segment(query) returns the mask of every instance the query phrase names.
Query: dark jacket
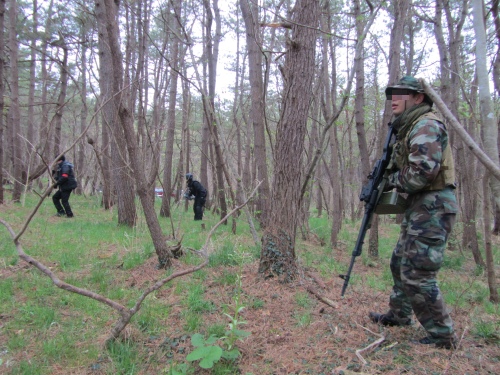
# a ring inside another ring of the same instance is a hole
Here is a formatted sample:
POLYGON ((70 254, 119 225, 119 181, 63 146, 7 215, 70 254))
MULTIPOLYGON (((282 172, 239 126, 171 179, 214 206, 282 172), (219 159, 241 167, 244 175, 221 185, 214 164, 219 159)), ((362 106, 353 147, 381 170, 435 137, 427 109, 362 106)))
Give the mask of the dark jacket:
POLYGON ((57 183, 57 185, 61 191, 69 191, 77 188, 77 181, 75 177, 73 164, 67 161, 64 161, 57 165, 54 177, 57 183))
POLYGON ((206 198, 207 194, 207 191, 199 181, 195 180, 192 180, 188 182, 188 187, 190 191, 190 194, 195 196, 195 198, 206 198))

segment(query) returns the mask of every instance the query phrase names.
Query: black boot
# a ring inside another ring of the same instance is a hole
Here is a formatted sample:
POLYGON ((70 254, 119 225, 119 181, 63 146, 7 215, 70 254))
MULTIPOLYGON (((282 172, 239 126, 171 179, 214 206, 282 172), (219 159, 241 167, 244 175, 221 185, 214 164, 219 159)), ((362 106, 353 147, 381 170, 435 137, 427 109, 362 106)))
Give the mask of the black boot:
POLYGON ((380 324, 386 326, 402 326, 411 325, 411 320, 409 320, 405 323, 402 323, 395 318, 393 313, 392 312, 386 313, 388 314, 383 314, 372 312, 370 312, 369 315, 370 319, 375 323, 380 324))
POLYGON ((417 340, 412 341, 415 343, 426 345, 430 345, 434 344, 437 348, 452 349, 456 349, 458 345, 457 346, 457 341, 455 337, 447 338, 434 338, 430 336, 427 336, 417 340))

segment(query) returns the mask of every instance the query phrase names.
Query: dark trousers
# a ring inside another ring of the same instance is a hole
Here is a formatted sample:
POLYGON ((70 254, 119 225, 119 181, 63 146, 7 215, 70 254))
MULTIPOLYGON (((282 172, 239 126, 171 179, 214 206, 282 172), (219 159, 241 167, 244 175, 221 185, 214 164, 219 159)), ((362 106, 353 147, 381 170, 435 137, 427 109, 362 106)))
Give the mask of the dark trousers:
POLYGON ((203 208, 205 204, 206 200, 206 198, 204 197, 196 197, 194 201, 193 209, 194 213, 194 220, 202 220, 203 216, 203 208))
POLYGON ((57 210, 58 214, 65 214, 69 217, 73 217, 73 213, 70 206, 69 202, 69 198, 71 194, 72 190, 66 191, 64 191, 58 190, 53 196, 52 198, 54 205, 57 210))

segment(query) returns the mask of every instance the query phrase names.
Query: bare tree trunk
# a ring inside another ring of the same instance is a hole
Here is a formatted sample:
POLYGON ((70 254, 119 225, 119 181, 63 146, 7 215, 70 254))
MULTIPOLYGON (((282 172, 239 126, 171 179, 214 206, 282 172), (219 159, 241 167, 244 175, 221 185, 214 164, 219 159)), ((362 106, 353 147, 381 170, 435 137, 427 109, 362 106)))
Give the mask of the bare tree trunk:
MULTIPOLYGON (((50 86, 49 73, 47 67, 48 64, 47 59, 43 58, 40 63, 41 67, 41 79, 42 83, 41 104, 41 122, 39 128, 39 136, 40 142, 39 151, 45 160, 37 167, 33 171, 29 179, 30 181, 39 177, 48 170, 44 161, 52 160, 55 155, 51 155, 53 148, 54 139, 52 135, 52 129, 50 128, 49 117, 48 92, 49 84, 50 86)), ((41 56, 47 56, 48 46, 49 42, 48 38, 52 31, 53 5, 53 0, 50 1, 47 11, 46 21, 44 27, 46 36, 42 40, 42 47, 41 56)))
MULTIPOLYGON (((401 44, 404 34, 404 27, 410 5, 410 0, 394 0, 392 1, 394 12, 394 20, 393 27, 391 31, 389 53, 389 75, 388 84, 392 84, 396 82, 400 74, 401 69, 400 66, 401 44)), ((379 219, 378 215, 374 215, 371 225, 369 237, 369 245, 368 252, 371 257, 378 258, 378 248, 379 240, 378 231, 379 219)), ((390 101, 386 101, 383 118, 383 123, 384 125, 389 123, 392 117, 392 110, 390 101)), ((380 137, 377 146, 377 155, 381 154, 385 137, 380 137)))
MULTIPOLYGON (((113 184, 113 179, 112 177, 114 173, 111 169, 111 150, 110 129, 105 123, 104 116, 104 112, 101 118, 103 119, 101 129, 102 138, 101 145, 101 152, 99 156, 103 157, 102 158, 102 176, 103 180, 102 193, 102 199, 103 205, 105 210, 111 209, 112 206, 113 208, 115 195, 113 192, 114 191, 113 184)), ((100 103, 102 100, 102 95, 100 98, 100 103)))
MULTIPOLYGON (((499 167, 498 142, 498 130, 497 119, 493 108, 489 85, 486 42, 486 35, 484 23, 483 3, 482 0, 472 0, 474 27, 476 38, 476 60, 479 94, 481 121, 483 130, 482 135, 483 139, 484 151, 495 164, 499 167)), ((500 205, 500 181, 492 177, 490 180, 490 187, 497 205, 500 205)))
MULTIPOLYGON (((331 126, 329 131, 330 139, 330 168, 325 166, 325 172, 331 175, 329 179, 331 185, 333 198, 331 214, 332 222, 332 226, 330 236, 330 241, 332 248, 336 247, 338 242, 338 238, 342 225, 343 216, 342 195, 342 179, 341 177, 342 169, 340 165, 339 150, 338 130, 336 126, 331 126)), ((333 113, 339 111, 334 107, 337 100, 337 90, 331 88, 337 86, 337 73, 336 68, 337 60, 335 50, 335 46, 331 40, 324 33, 322 36, 322 44, 323 54, 321 80, 324 85, 324 91, 323 110, 325 121, 330 122, 333 117, 333 113), (329 55, 331 59, 332 73, 329 72, 329 55)), ((329 27, 329 19, 331 15, 329 13, 321 18, 322 28, 325 29, 329 27)))
MULTIPOLYGON (((362 185, 366 184, 371 168, 365 130, 365 99, 364 95, 365 87, 365 80, 364 61, 363 54, 361 54, 357 56, 356 55, 354 60, 356 80, 355 89, 355 123, 358 145, 361 167, 362 179, 362 185)), ((365 21, 361 9, 361 4, 360 0, 354 0, 354 11, 356 34, 357 41, 362 44, 366 36, 363 34, 365 21)), ((374 230, 370 231, 370 235, 377 234, 377 238, 373 239, 377 248, 378 246, 378 228, 374 228, 374 230)), ((370 242, 369 249, 373 248, 372 242, 370 242)))
POLYGON ((253 124, 254 144, 254 151, 257 173, 257 179, 262 182, 259 189, 259 195, 256 204, 257 216, 264 227, 266 226, 269 205, 270 189, 268 177, 265 136, 264 109, 265 94, 263 78, 262 63, 262 36, 260 24, 258 16, 258 7, 257 3, 245 1, 240 1, 240 6, 245 24, 248 58, 251 105, 249 117, 249 121, 253 124))
POLYGON ((172 254, 168 247, 157 218, 154 207, 154 203, 148 195, 148 182, 145 175, 144 170, 141 166, 137 149, 137 139, 133 127, 132 115, 129 108, 127 108, 127 90, 123 88, 123 68, 121 59, 122 55, 119 46, 119 33, 117 19, 117 7, 113 0, 104 0, 107 18, 106 27, 108 35, 108 41, 111 54, 113 73, 113 82, 114 102, 119 116, 120 124, 124 131, 129 159, 137 188, 137 193, 141 202, 148 227, 158 258, 160 268, 166 268, 171 266, 172 254))
MULTIPOLYGON (((463 225, 462 246, 468 249, 472 252, 476 265, 486 268, 486 266, 479 248, 478 238, 477 237, 478 229, 476 223, 477 207, 479 192, 475 193, 470 193, 478 190, 477 181, 479 171, 483 169, 475 158, 471 160, 466 151, 467 146, 463 141, 459 141, 460 148, 457 152, 457 159, 461 172, 459 175, 460 179, 459 190, 462 194, 462 217, 463 225)), ((472 139, 476 134, 476 122, 474 117, 467 120, 467 130, 472 139)), ((477 85, 473 84, 471 88, 470 99, 471 108, 475 108, 477 103, 477 85)), ((482 200, 487 200, 489 196, 484 196, 482 200)))
MULTIPOLYGON (((497 42, 497 49, 493 66, 493 80, 495 89, 498 95, 500 95, 500 23, 499 8, 500 0, 493 0, 491 3, 491 10, 495 27, 495 35, 497 42)), ((495 208, 494 223, 492 232, 495 236, 500 234, 500 206, 495 204, 495 208)))
MULTIPOLYGON (((87 46, 86 38, 87 32, 87 27, 85 21, 80 24, 80 36, 82 41, 81 50, 82 59, 81 64, 81 96, 82 106, 80 114, 80 133, 84 132, 87 124, 87 113, 88 115, 87 99, 87 46)), ((83 139, 79 141, 77 151, 77 156, 75 159, 75 172, 77 177, 80 181, 76 190, 75 191, 76 194, 83 194, 83 175, 85 160, 85 143, 83 139)))
MULTIPOLYGON (((434 23, 434 32, 440 56, 440 88, 443 99, 455 117, 459 117, 458 95, 455 94, 460 92, 460 84, 461 64, 460 47, 462 44, 462 38, 461 34, 468 11, 468 5, 466 1, 462 1, 462 10, 456 8, 458 4, 450 4, 450 2, 440 0, 436 2, 436 13, 434 23), (448 33, 443 32, 442 18, 445 14, 448 33), (454 13, 458 16, 454 18, 454 13)), ((467 208, 461 212, 463 213, 462 219, 464 223, 464 230, 462 234, 462 242, 467 243, 476 258, 476 254, 480 255, 478 251, 478 242, 476 234, 476 210, 478 195, 474 194, 465 194, 464 199, 467 208)), ((475 163, 464 163, 462 158, 465 154, 457 151, 455 159, 460 167, 457 176, 460 180, 458 194, 470 191, 470 184, 475 180, 466 180, 475 174, 475 163)), ((461 147, 460 142, 455 142, 455 133, 451 128, 449 131, 449 143, 451 146, 456 145, 459 147, 452 147, 452 151, 461 147)), ((455 241, 449 241, 447 246, 451 249, 455 241)), ((455 236, 455 232, 452 232, 451 236, 455 236)), ((456 198, 460 199, 460 195, 456 198)))
MULTIPOLYGON (((178 77, 179 59, 179 41, 174 35, 174 37, 171 55, 171 64, 170 85, 169 100, 167 118, 167 129, 165 155, 164 160, 163 183, 163 192, 162 203, 160 211, 160 216, 165 217, 171 217, 171 212, 170 207, 172 188, 172 173, 174 141, 176 124, 176 104, 178 77)), ((180 14, 181 1, 177 0, 174 5, 174 11, 176 14, 180 14)), ((174 19, 176 34, 180 28, 177 21, 174 19)))
POLYGON ((65 44, 64 39, 60 39, 57 43, 63 52, 63 58, 61 62, 60 71, 60 83, 61 87, 58 98, 56 112, 53 119, 54 123, 54 146, 53 153, 54 157, 60 153, 61 149, 61 142, 62 120, 66 98, 67 87, 68 83, 68 48, 65 44))
MULTIPOLYGON (((210 6, 209 0, 203 1, 207 17, 206 28, 206 33, 205 37, 207 38, 205 49, 207 54, 208 64, 208 98, 204 98, 204 112, 207 119, 207 124, 214 143, 216 176, 217 182, 217 193, 221 219, 227 215, 227 207, 226 196, 224 186, 224 161, 219 139, 218 130, 216 126, 215 111, 215 94, 217 67, 219 44, 221 36, 221 24, 220 15, 218 7, 218 0, 213 0, 213 6, 214 14, 212 14, 212 10, 210 6), (215 32, 215 37, 212 37, 212 23, 215 18, 216 29, 215 32)), ((222 223, 227 225, 227 222, 222 223)))
POLYGON ((490 301, 494 303, 499 303, 500 301, 497 288, 495 269, 495 264, 493 255, 491 233, 491 223, 490 202, 491 200, 486 198, 490 196, 489 189, 489 175, 486 171, 483 181, 483 195, 485 199, 483 199, 483 207, 484 229, 484 241, 486 260, 487 277, 490 294, 490 301))
POLYGON ((34 162, 35 130, 34 107, 35 109, 35 92, 36 70, 36 52, 37 50, 36 43, 38 35, 38 0, 33 0, 33 34, 31 39, 30 54, 31 61, 30 62, 30 75, 28 99, 27 129, 26 139, 28 144, 27 147, 27 151, 30 156, 29 162, 27 164, 28 170, 31 171, 34 166, 34 162))
POLYGON ((10 80, 10 106, 9 110, 10 124, 13 136, 12 143, 13 152, 11 156, 12 160, 14 185, 12 200, 15 202, 20 202, 22 191, 22 172, 21 133, 20 120, 19 97, 19 82, 18 59, 18 47, 16 26, 17 24, 17 0, 10 0, 9 7, 9 38, 10 60, 10 70, 9 74, 10 80))
MULTIPOLYGON (((337 133, 337 127, 332 127, 330 131, 331 139, 331 160, 330 162, 331 166, 330 170, 332 175, 331 177, 333 196, 331 215, 332 219, 332 228, 330 234, 330 242, 333 249, 338 246, 338 236, 340 232, 344 215, 343 196, 341 182, 343 180, 340 176, 341 172, 340 171, 341 168, 339 154, 339 141, 337 133)), ((325 170, 329 171, 326 167, 325 170)))
MULTIPOLYGON (((241 101, 240 97, 242 96, 240 90, 242 87, 245 75, 245 61, 243 57, 243 64, 241 64, 242 56, 246 55, 240 52, 240 40, 241 36, 240 27, 240 21, 239 12, 236 10, 236 23, 235 27, 236 35, 236 44, 235 81, 232 114, 232 119, 235 126, 236 136, 236 170, 234 175, 237 182, 236 198, 239 205, 243 201, 245 192, 241 182, 243 171, 243 155, 242 132, 242 122, 238 114, 240 109, 239 105, 241 101)), ((237 214, 239 217, 240 213, 238 210, 237 214)), ((249 210, 247 206, 245 210, 249 210)))
POLYGON ((135 226, 137 217, 135 202, 134 185, 128 164, 129 162, 126 153, 126 143, 123 130, 118 123, 118 114, 112 99, 114 94, 113 83, 113 73, 112 56, 108 42, 109 38, 106 26, 107 22, 106 17, 106 8, 102 0, 96 0, 96 15, 98 23, 99 34, 100 80, 99 82, 102 102, 105 103, 102 109, 103 115, 103 151, 110 147, 111 163, 111 167, 108 171, 105 166, 104 173, 110 172, 111 176, 105 174, 104 179, 112 177, 112 182, 113 190, 116 194, 116 201, 118 216, 118 223, 131 227, 135 226), (105 130, 110 137, 110 145, 104 143, 105 130))
POLYGON ((297 268, 295 252, 295 240, 298 216, 301 205, 302 169, 302 155, 304 147, 304 140, 310 102, 315 61, 315 50, 319 12, 319 0, 298 0, 295 5, 293 16, 292 37, 288 45, 284 69, 284 95, 282 109, 278 124, 274 158, 274 178, 271 205, 270 220, 263 236, 259 272, 267 276, 277 276, 286 281, 294 279, 297 275, 297 268))
MULTIPOLYGON (((191 151, 190 140, 189 122, 190 112, 190 100, 189 85, 187 81, 183 80, 182 86, 183 90, 182 92, 183 100, 182 109, 183 107, 182 128, 182 140, 184 145, 183 149, 185 149, 185 161, 183 170, 184 174, 190 171, 190 165, 191 161, 190 156, 191 151)), ((184 205, 184 211, 188 211, 188 202, 189 201, 185 200, 184 205)), ((184 177, 179 181, 185 182, 184 177)), ((184 185, 180 186, 183 190, 184 185)))
POLYGON ((3 173, 4 151, 3 133, 4 125, 4 96, 5 92, 4 77, 5 51, 4 33, 5 15, 5 6, 6 0, 0 0, 0 204, 4 204, 4 182, 3 173))

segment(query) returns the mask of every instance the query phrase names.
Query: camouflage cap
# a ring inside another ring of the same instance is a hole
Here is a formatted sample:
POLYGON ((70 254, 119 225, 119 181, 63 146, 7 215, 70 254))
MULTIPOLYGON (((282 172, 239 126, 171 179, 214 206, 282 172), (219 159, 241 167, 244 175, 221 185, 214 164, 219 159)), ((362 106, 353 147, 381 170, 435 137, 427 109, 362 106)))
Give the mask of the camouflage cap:
POLYGON ((419 93, 423 93, 425 97, 425 101, 427 101, 432 107, 433 102, 432 101, 425 92, 421 84, 415 77, 411 76, 403 76, 396 85, 388 86, 385 91, 386 97, 389 99, 392 95, 393 90, 404 89, 412 91, 419 93))
POLYGON ((415 78, 411 76, 403 76, 396 85, 386 87, 386 94, 394 89, 406 89, 417 92, 424 93, 424 91, 419 81, 415 78))

